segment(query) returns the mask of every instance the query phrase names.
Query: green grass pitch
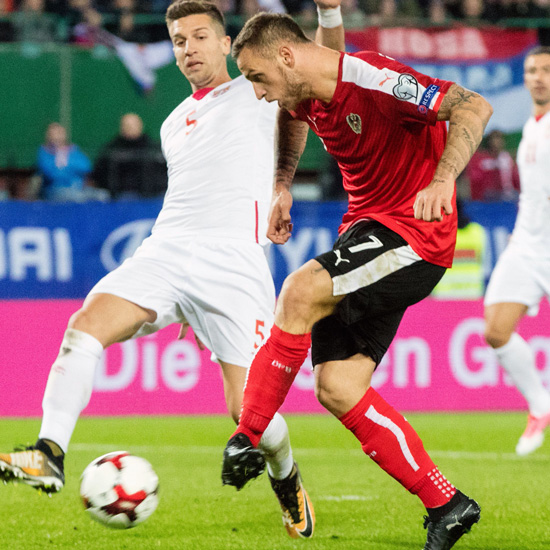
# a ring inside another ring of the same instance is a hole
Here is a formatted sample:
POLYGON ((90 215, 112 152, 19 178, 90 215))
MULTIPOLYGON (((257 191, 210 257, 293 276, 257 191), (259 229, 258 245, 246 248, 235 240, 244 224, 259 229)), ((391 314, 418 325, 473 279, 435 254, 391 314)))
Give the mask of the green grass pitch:
MULTIPOLYGON (((61 493, 50 498, 24 485, 0 486, 0 544, 3 549, 31 550, 40 549, 135 550, 173 549, 198 550, 281 550, 290 549, 327 550, 421 550, 426 539, 421 520, 424 510, 418 498, 411 496, 364 455, 353 437, 331 416, 287 416, 295 454, 317 513, 315 537, 307 541, 294 541, 286 536, 276 500, 264 475, 237 493, 233 488, 221 486, 220 471, 222 450, 234 427, 227 417, 82 418, 78 423, 66 461, 67 484, 61 493), (112 531, 88 519, 79 500, 79 476, 86 465, 97 456, 113 450, 126 450, 150 460, 160 477, 160 505, 148 522, 127 531, 112 531)), ((482 521, 454 547, 465 550, 550 550, 550 446, 549 442, 528 458, 515 457, 514 446, 524 427, 525 413, 494 413, 486 414, 410 414, 406 416, 419 433, 435 462, 450 481, 481 503, 482 521)), ((9 451, 15 443, 34 442, 39 426, 39 420, 0 419, 0 450, 9 451)))

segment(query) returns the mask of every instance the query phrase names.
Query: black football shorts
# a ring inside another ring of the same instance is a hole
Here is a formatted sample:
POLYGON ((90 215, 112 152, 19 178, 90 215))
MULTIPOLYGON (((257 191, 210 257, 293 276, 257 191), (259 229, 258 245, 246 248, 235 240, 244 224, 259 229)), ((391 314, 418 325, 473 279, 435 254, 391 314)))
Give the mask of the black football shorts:
POLYGON ((329 361, 344 360, 358 353, 368 356, 378 365, 392 342, 406 308, 428 296, 445 272, 445 268, 423 260, 400 235, 375 220, 360 221, 337 239, 332 250, 315 258, 332 276, 334 296, 345 295, 344 299, 338 304, 334 313, 316 323, 312 331, 312 361, 314 366, 329 361))

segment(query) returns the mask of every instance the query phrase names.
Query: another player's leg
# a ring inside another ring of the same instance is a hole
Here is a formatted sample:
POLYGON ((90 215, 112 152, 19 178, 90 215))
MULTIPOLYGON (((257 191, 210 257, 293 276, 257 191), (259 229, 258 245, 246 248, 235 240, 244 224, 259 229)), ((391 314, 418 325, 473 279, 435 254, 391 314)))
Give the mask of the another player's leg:
POLYGON ((499 362, 506 371, 515 385, 527 401, 529 412, 526 428, 518 441, 516 448, 517 454, 523 456, 531 453, 540 447, 544 440, 544 431, 550 424, 550 394, 543 384, 536 367, 534 354, 527 343, 515 330, 520 320, 527 312, 527 306, 517 303, 497 303, 486 306, 485 311, 486 324, 485 337, 487 342, 494 350, 499 362))
MULTIPOLYGON (((234 460, 238 460, 238 455, 242 456, 242 462, 232 469, 233 484, 239 489, 251 478, 261 474, 267 465, 269 479, 281 507, 284 527, 289 535, 294 538, 310 538, 314 532, 315 516, 312 503, 303 485, 297 464, 294 460, 286 423, 281 415, 275 414, 264 433, 256 449, 252 446, 248 437, 241 433, 234 443, 234 460), (240 480, 236 477, 240 467, 240 480)), ((237 423, 241 408, 242 392, 246 377, 246 369, 221 362, 223 374, 226 403, 233 418, 237 423)), ((222 471, 222 480, 225 484, 224 476, 222 471)))
MULTIPOLYGON (((371 285, 406 266, 420 259, 400 236, 376 222, 362 222, 339 237, 334 250, 309 261, 285 280, 277 305, 274 324, 270 337, 257 354, 250 369, 244 395, 242 412, 237 430, 228 442, 224 456, 224 471, 226 475, 226 483, 233 484, 231 454, 236 442, 244 435, 250 440, 252 447, 256 447, 270 420, 283 403, 293 381, 307 355, 311 340, 311 330, 318 321, 332 314, 346 296, 371 285)), ((417 301, 426 295, 422 290, 430 278, 423 275, 412 289, 420 289, 421 294, 417 301)), ((363 307, 356 308, 353 303, 348 312, 362 313, 363 307)), ((429 292, 441 276, 444 269, 434 265, 439 274, 429 292)), ((399 293, 403 285, 396 284, 393 289, 399 293)))
POLYGON ((286 423, 281 415, 277 413, 269 424, 260 441, 259 448, 263 451, 266 458, 269 480, 281 507, 283 524, 288 534, 293 538, 309 538, 313 535, 315 524, 315 513, 312 503, 304 486, 298 465, 293 459, 286 423))
POLYGON ((245 469, 239 465, 246 455, 254 460, 257 447, 267 427, 282 404, 295 378, 307 356, 311 341, 310 331, 315 321, 329 314, 340 299, 332 297, 332 282, 330 276, 314 259, 286 279, 277 304, 274 324, 269 338, 257 353, 249 370, 238 427, 228 442, 224 454, 222 470, 223 483, 241 488, 249 480, 260 474, 257 468, 245 469))
POLYGON ((59 354, 51 368, 42 404, 43 410, 43 420, 37 442, 30 447, 0 454, 0 478, 5 482, 21 482, 49 493, 59 492, 64 484, 64 456, 67 451, 78 417, 90 400, 95 370, 104 348, 115 342, 131 337, 144 322, 154 320, 155 314, 123 299, 107 294, 96 294, 89 297, 82 308, 72 316, 62 341, 59 354))
POLYGON ((386 402, 370 385, 370 379, 375 366, 373 361, 358 353, 347 360, 330 362, 315 366, 317 396, 321 403, 341 421, 344 426, 354 434, 361 444, 363 451, 387 473, 395 479, 406 489, 419 497, 427 510, 424 526, 428 528, 427 541, 424 550, 448 550, 480 519, 480 507, 476 502, 459 491, 442 475, 425 450, 421 439, 405 418, 386 402))

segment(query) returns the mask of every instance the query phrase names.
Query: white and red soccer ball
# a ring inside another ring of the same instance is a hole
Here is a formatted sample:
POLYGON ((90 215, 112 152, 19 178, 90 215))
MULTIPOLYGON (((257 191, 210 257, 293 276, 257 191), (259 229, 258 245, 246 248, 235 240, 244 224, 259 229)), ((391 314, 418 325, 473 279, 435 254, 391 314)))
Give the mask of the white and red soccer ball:
POLYGON ((87 466, 81 477, 80 495, 86 510, 90 517, 108 527, 119 529, 125 529, 133 527, 145 521, 156 510, 158 503, 158 490, 159 486, 158 477, 148 461, 124 451, 117 451, 109 453, 97 458, 87 466))

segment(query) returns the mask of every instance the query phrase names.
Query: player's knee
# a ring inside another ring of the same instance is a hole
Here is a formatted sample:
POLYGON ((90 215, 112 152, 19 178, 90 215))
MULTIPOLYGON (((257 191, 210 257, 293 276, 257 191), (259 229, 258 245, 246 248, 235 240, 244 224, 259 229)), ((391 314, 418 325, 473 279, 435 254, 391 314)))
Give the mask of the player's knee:
POLYGON ((89 332, 93 324, 93 317, 85 308, 81 308, 72 315, 69 320, 67 328, 71 328, 85 332, 89 332))
POLYGON ((491 323, 487 323, 485 329, 484 334, 484 338, 486 342, 490 347, 494 348, 498 348, 503 346, 509 341, 511 334, 507 331, 501 329, 497 326, 491 323))
POLYGON ((283 302, 287 310, 293 310, 297 313, 301 313, 317 320, 328 315, 333 311, 335 304, 332 292, 332 282, 328 273, 324 278, 321 273, 315 271, 315 267, 319 265, 313 260, 288 276, 285 281, 278 300, 283 302))
POLYGON ((106 331, 105 327, 108 326, 108 322, 103 317, 103 319, 95 312, 89 308, 83 307, 77 311, 70 317, 67 328, 70 329, 74 329, 88 334, 100 341, 104 347, 108 347, 118 339, 106 331))
POLYGON ((285 280, 279 297, 279 301, 286 312, 294 316, 298 315, 303 316, 307 316, 315 309, 315 295, 312 281, 308 281, 307 276, 301 272, 294 272, 288 276, 285 280))
POLYGON ((331 389, 323 386, 318 383, 315 387, 315 395, 320 404, 325 408, 330 411, 331 409, 331 405, 334 399, 333 400, 331 389))
POLYGON ((336 384, 327 379, 322 377, 317 379, 315 385, 315 396, 322 406, 332 413, 338 416, 342 408, 342 405, 345 400, 344 396, 345 392, 336 384))

